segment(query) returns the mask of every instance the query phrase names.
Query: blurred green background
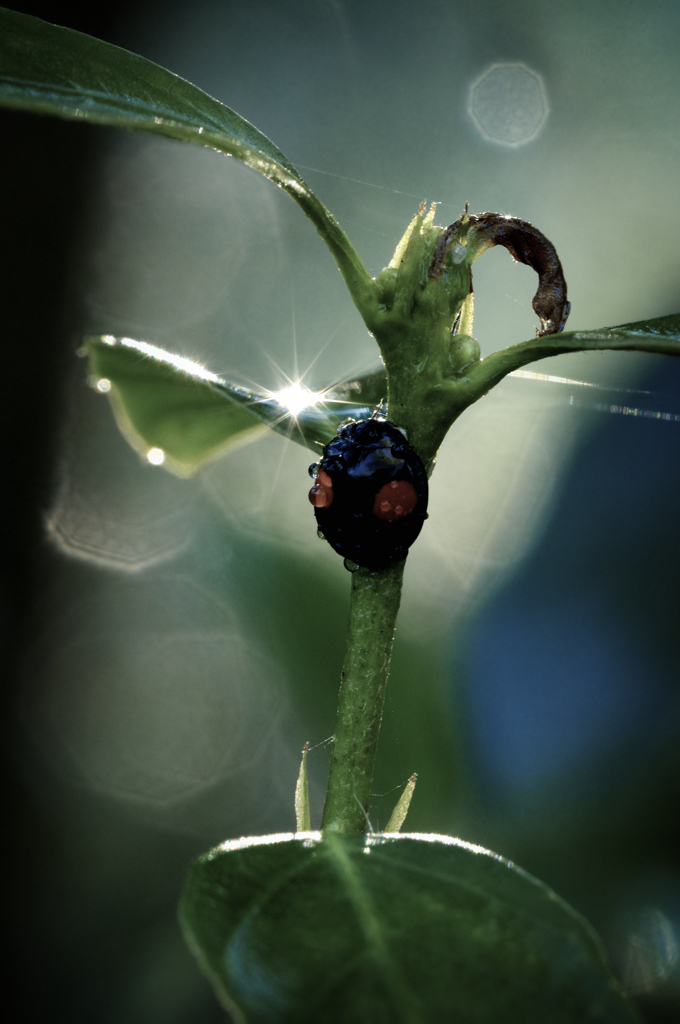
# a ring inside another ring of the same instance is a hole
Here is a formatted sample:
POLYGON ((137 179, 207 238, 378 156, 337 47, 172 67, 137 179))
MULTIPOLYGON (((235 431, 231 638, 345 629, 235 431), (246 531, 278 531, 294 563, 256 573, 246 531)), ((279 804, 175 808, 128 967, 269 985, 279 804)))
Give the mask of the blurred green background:
MULTIPOLYGON (((293 378, 321 386, 375 366, 378 354, 312 226, 282 192, 229 158, 161 139, 4 112, 2 178, 4 356, 3 616, 6 839, 17 1021, 199 1024, 226 1019, 181 943, 174 913, 190 858, 225 838, 293 829, 293 789, 302 745, 309 740, 313 823, 320 819, 347 612, 349 577, 329 547, 318 541, 307 500, 309 452, 274 435, 237 450, 190 482, 142 464, 116 430, 106 399, 90 390, 75 352, 84 333, 126 334, 179 352, 238 382, 274 389, 293 378)), ((488 846, 544 879, 593 921, 649 1023, 677 1020, 680 1009, 679 661, 680 365, 661 357, 588 353, 541 362, 535 371, 561 380, 511 378, 465 415, 446 438, 432 483, 431 518, 408 560, 371 822, 380 829, 411 772, 419 774, 408 830, 446 832, 488 846)), ((158 61, 233 107, 276 141, 344 226, 372 274, 383 268, 420 200, 437 201, 439 224, 487 208, 530 220, 558 246, 569 285, 574 330, 680 311, 680 6, 675 2, 501 2, 331 0, 146 2, 86 11, 71 2, 13 4, 18 9, 98 36, 158 61)), ((475 265, 476 333, 484 353, 534 335, 533 274, 495 249, 475 265)))

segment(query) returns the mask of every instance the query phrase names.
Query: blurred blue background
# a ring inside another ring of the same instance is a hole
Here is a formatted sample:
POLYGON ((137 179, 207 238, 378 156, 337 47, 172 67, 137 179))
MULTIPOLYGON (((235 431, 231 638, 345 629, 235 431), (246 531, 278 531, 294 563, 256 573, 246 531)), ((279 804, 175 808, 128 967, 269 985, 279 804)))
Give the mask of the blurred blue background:
MULTIPOLYGON (((293 789, 302 745, 311 744, 313 824, 320 820, 347 611, 349 577, 329 547, 318 542, 306 497, 308 452, 276 436, 242 447, 189 482, 143 464, 118 433, 105 399, 91 390, 74 352, 85 332, 123 333, 185 354, 233 380, 273 389, 292 377, 319 387, 375 366, 378 355, 321 240, 294 204, 268 182, 226 157, 151 137, 3 112, 4 315, 6 328, 3 612, 6 786, 12 824, 9 847, 19 1020, 194 1023, 225 1019, 181 943, 174 910, 190 858, 226 837, 293 829, 293 789)), ((371 820, 379 829, 412 771, 420 774, 407 828, 451 833, 488 846, 544 879, 592 920, 649 1023, 677 1020, 680 1006, 679 663, 680 363, 660 357, 594 353, 559 357, 530 368, 543 377, 511 377, 456 423, 442 449, 432 484, 431 518, 408 560, 371 820)), ((557 245, 568 279, 574 330, 680 311, 679 6, 673 2, 463 3, 335 0, 145 3, 87 12, 68 2, 14 4, 19 9, 99 36, 167 66, 233 107, 277 142, 344 226, 372 274, 383 268, 420 200, 437 201, 439 224, 449 224, 469 205, 529 219, 557 245)), ((476 333, 484 353, 534 335, 533 274, 494 249, 475 265, 476 333)))

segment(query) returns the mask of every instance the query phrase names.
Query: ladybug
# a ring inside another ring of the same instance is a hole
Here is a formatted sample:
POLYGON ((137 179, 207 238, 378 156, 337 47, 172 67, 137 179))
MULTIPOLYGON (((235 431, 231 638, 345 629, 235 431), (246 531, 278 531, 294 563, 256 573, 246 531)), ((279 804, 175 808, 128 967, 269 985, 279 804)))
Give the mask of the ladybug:
POLYGON ((423 464, 401 430, 384 418, 375 415, 362 421, 346 420, 340 427, 336 437, 324 447, 320 462, 309 467, 315 482, 308 497, 313 506, 319 532, 340 555, 359 566, 374 570, 381 569, 406 558, 408 549, 418 536, 427 515, 428 481, 423 464))

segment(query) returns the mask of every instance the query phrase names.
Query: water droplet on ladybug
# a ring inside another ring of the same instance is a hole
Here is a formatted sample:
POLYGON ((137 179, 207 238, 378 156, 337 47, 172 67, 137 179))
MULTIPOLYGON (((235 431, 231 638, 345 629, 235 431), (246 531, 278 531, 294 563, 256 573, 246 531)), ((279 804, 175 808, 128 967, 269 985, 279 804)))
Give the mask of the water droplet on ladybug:
POLYGON ((322 508, 330 504, 327 491, 322 485, 316 485, 310 489, 308 497, 311 503, 314 507, 322 508))
POLYGON ((314 463, 309 466, 308 473, 312 479, 316 479, 319 469, 319 463, 314 463))
POLYGON ((352 573, 356 572, 359 568, 359 565, 348 558, 345 558, 343 563, 346 570, 352 573))
POLYGON ((329 475, 323 469, 319 468, 316 478, 315 484, 309 492, 309 499, 312 505, 316 508, 328 508, 332 504, 334 495, 332 481, 329 475))

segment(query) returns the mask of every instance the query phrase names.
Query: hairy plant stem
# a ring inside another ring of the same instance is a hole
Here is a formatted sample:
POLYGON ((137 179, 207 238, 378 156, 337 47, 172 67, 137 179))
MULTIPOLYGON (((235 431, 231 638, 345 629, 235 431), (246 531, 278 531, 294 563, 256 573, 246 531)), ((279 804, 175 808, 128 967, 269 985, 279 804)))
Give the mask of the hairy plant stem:
POLYGON ((380 572, 359 568, 352 575, 350 614, 347 644, 338 701, 338 713, 327 793, 321 829, 348 834, 366 833, 368 826, 367 813, 372 792, 373 776, 396 620, 400 602, 404 565, 403 560, 380 572))

